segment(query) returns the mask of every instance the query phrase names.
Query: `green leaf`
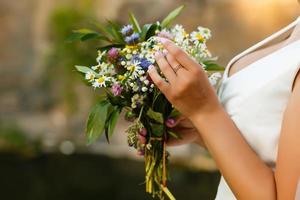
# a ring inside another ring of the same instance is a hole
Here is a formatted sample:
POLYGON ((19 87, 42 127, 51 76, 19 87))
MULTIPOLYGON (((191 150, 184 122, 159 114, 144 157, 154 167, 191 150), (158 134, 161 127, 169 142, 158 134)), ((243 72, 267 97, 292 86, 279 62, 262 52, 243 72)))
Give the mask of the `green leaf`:
POLYGON ((84 41, 94 39, 104 40, 108 41, 106 37, 97 32, 93 30, 87 29, 81 29, 73 31, 73 32, 67 39, 68 42, 72 42, 77 40, 84 41))
POLYGON ((164 122, 163 118, 163 114, 158 112, 153 111, 150 107, 147 112, 147 116, 159 123, 163 124, 164 122))
POLYGON ((182 11, 185 6, 183 5, 179 7, 174 10, 163 20, 161 24, 162 28, 168 27, 172 22, 182 11))
POLYGON ((153 24, 145 24, 142 29, 141 32, 140 36, 141 40, 141 41, 145 41, 147 34, 147 33, 153 24))
POLYGON ((206 61, 208 62, 203 62, 203 63, 205 66, 205 70, 208 71, 224 71, 225 68, 224 67, 210 61, 206 61))
POLYGON ((124 47, 124 44, 111 44, 109 45, 104 46, 100 47, 98 47, 95 49, 102 51, 111 49, 113 47, 120 48, 124 47))
POLYGON ((148 31, 147 31, 146 35, 145 40, 149 39, 150 37, 156 35, 156 30, 160 30, 162 28, 157 24, 152 24, 148 31))
POLYGON ((91 33, 87 34, 81 37, 81 41, 85 41, 93 39, 106 40, 107 42, 107 38, 97 33, 91 33))
POLYGON ((170 112, 172 113, 168 116, 174 118, 178 117, 181 113, 176 109, 175 108, 170 112))
POLYGON ((114 110, 114 106, 110 104, 108 108, 106 121, 105 122, 105 126, 104 131, 107 142, 109 143, 109 135, 108 131, 109 123, 111 115, 114 110))
POLYGON ((97 33, 96 31, 90 29, 84 28, 82 29, 75 30, 72 32, 82 34, 97 33))
POLYGON ((155 124, 151 123, 152 133, 156 136, 160 136, 158 137, 163 136, 164 132, 164 125, 162 124, 155 124))
POLYGON ((104 36, 108 39, 107 40, 111 42, 111 38, 110 38, 112 35, 112 33, 110 29, 108 29, 110 28, 97 22, 92 22, 92 24, 96 26, 103 35, 104 36))
POLYGON ((70 42, 79 41, 81 40, 82 34, 79 34, 74 32, 72 33, 66 38, 66 42, 70 42))
POLYGON ((91 144, 98 138, 102 135, 105 127, 105 122, 107 117, 108 109, 111 104, 106 100, 105 100, 96 104, 93 108, 88 118, 86 130, 87 138, 87 143, 90 144, 91 144))
POLYGON ((110 30, 112 31, 112 34, 116 42, 122 44, 124 43, 124 40, 122 35, 120 31, 121 28, 120 27, 118 24, 113 22, 109 20, 107 20, 110 26, 110 30))
POLYGON ((118 109, 115 109, 111 114, 109 122, 108 129, 109 138, 111 138, 111 136, 112 136, 116 125, 119 118, 120 112, 118 109))
POLYGON ((75 66, 75 67, 77 71, 85 74, 86 73, 90 71, 94 71, 88 67, 84 66, 75 66))
POLYGON ((178 134, 174 132, 169 130, 168 133, 169 135, 177 139, 182 139, 182 137, 178 134))
POLYGON ((133 26, 134 31, 140 33, 142 31, 140 27, 138 22, 133 13, 129 12, 129 20, 130 22, 133 26))

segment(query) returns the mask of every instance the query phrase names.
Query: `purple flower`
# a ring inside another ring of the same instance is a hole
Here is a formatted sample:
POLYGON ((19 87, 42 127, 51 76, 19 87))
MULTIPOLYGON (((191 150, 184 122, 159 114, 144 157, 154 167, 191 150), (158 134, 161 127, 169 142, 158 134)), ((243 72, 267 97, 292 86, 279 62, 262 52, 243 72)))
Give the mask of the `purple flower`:
POLYGON ((118 49, 113 47, 114 48, 111 48, 108 52, 108 57, 109 61, 113 62, 116 61, 119 55, 119 53, 118 49))
POLYGON ((129 24, 129 25, 122 26, 124 27, 121 29, 121 34, 122 32, 123 36, 130 36, 133 32, 133 26, 129 24))
POLYGON ((111 89, 114 96, 119 96, 122 92, 123 89, 120 84, 116 83, 113 84, 111 89))
POLYGON ((126 43, 132 45, 132 44, 136 44, 138 42, 139 38, 139 34, 138 33, 134 33, 131 35, 126 37, 125 40, 126 43))
POLYGON ((152 64, 150 61, 145 58, 143 58, 139 61, 141 62, 140 65, 145 71, 147 71, 149 66, 152 64))

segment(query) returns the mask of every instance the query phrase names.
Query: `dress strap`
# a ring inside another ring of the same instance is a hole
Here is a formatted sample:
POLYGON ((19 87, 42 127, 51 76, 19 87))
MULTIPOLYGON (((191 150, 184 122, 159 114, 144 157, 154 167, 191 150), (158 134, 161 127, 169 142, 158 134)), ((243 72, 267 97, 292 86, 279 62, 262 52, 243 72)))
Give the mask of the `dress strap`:
POLYGON ((223 79, 228 79, 228 75, 229 69, 236 61, 248 54, 256 50, 261 47, 262 47, 270 42, 283 35, 289 31, 293 28, 299 23, 300 23, 300 15, 297 19, 290 24, 278 31, 266 38, 252 46, 239 54, 232 58, 226 67, 224 73, 223 79))

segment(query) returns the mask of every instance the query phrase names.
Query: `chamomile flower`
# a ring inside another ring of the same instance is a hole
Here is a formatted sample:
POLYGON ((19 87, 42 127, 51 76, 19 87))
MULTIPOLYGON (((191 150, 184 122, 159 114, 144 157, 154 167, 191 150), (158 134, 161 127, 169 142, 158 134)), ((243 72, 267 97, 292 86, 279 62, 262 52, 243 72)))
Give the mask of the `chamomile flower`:
POLYGON ((99 64, 101 64, 103 56, 106 55, 106 50, 102 52, 99 50, 98 52, 98 56, 96 60, 99 64))
POLYGON ((197 45, 206 41, 206 40, 202 33, 197 31, 195 31, 191 33, 191 39, 194 44, 197 45))
POLYGON ((109 78, 103 75, 103 76, 98 77, 100 78, 95 79, 92 85, 94 88, 105 87, 106 87, 106 81, 109 81, 109 78))
POLYGON ((144 72, 143 69, 140 65, 140 61, 136 60, 134 60, 127 66, 127 70, 131 73, 131 78, 135 78, 134 79, 138 78, 141 72, 145 73, 144 72))
POLYGON ((91 71, 88 71, 85 75, 85 79, 89 81, 90 82, 94 80, 95 78, 95 73, 91 71))
POLYGON ((95 71, 101 66, 98 65, 96 65, 94 66, 90 67, 95 71))
POLYGON ((206 40, 210 39, 211 37, 211 31, 207 28, 199 26, 197 29, 200 34, 201 32, 201 34, 205 39, 206 40))
POLYGON ((183 25, 175 25, 173 29, 171 29, 171 33, 173 34, 175 43, 178 43, 179 45, 184 43, 185 39, 189 36, 188 35, 182 26, 183 25))

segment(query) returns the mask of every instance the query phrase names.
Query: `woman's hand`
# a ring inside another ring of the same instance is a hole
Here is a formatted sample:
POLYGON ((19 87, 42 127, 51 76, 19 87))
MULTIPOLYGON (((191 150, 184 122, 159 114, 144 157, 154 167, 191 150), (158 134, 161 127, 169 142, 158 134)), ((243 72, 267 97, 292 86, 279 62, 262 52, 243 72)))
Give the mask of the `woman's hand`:
POLYGON ((165 122, 167 126, 168 127, 173 131, 178 134, 179 134, 180 138, 181 139, 173 138, 175 137, 170 137, 167 142, 168 147, 169 146, 177 146, 191 143, 195 143, 203 147, 205 147, 205 145, 199 133, 190 120, 186 117, 182 115, 178 117, 174 119, 175 118, 170 118, 165 122))
POLYGON ((149 66, 148 72, 155 85, 159 88, 169 101, 186 117, 191 118, 195 115, 201 113, 209 113, 221 107, 215 92, 208 79, 206 72, 202 68, 202 66, 195 61, 185 52, 168 39, 158 37, 158 39, 163 45, 165 49, 164 53, 160 52, 156 52, 155 57, 157 63, 161 71, 167 79, 167 82, 160 76, 153 65, 149 66), (183 66, 176 72, 173 70, 180 65, 183 66))

